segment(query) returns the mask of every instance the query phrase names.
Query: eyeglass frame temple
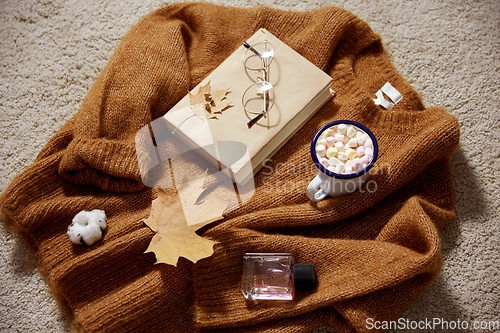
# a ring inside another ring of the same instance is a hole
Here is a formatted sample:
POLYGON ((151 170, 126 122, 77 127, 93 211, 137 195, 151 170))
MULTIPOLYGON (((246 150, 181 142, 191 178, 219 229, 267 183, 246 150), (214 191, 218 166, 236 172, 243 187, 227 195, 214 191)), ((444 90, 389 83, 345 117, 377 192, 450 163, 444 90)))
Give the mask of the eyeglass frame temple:
MULTIPOLYGON (((267 89, 264 94, 264 109, 261 114, 258 115, 252 119, 247 123, 247 125, 249 129, 259 120, 269 111, 269 93, 267 89)), ((243 43, 244 46, 255 54, 261 59, 262 63, 262 68, 264 76, 264 81, 268 82, 268 70, 267 72, 265 61, 261 53, 254 49, 250 44, 245 41, 243 43)))

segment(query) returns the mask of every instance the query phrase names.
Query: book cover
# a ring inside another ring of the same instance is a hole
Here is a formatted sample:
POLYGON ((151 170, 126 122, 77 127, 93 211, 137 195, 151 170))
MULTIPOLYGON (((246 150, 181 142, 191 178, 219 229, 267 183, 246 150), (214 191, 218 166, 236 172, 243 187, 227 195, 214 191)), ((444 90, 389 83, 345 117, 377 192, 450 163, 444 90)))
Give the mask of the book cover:
POLYGON ((310 62, 265 29, 260 29, 246 41, 250 46, 265 42, 270 43, 273 51, 271 64, 263 64, 267 71, 249 69, 246 62, 253 52, 242 45, 224 61, 197 86, 171 109, 163 117, 169 130, 178 137, 192 149, 196 149, 199 153, 239 184, 245 185, 273 154, 283 146, 322 105, 332 97, 334 93, 330 90, 331 77, 310 62), (264 99, 253 106, 261 109, 254 114, 245 108, 247 101, 244 96, 251 86, 265 79, 272 85, 271 95, 267 92, 256 93, 264 99), (265 113, 258 121, 259 113, 265 113), (255 120, 253 126, 248 125, 255 120))

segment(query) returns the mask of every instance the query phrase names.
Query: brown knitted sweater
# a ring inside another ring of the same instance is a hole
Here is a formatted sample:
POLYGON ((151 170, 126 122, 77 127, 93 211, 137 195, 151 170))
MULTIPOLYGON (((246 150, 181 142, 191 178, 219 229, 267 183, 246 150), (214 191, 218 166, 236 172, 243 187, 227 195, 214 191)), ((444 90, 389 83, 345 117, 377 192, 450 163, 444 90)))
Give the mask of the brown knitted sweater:
POLYGON ((442 263, 438 230, 454 218, 452 177, 449 160, 459 142, 459 127, 456 119, 438 107, 425 108, 419 96, 391 64, 378 36, 361 20, 340 8, 324 8, 309 12, 289 12, 266 8, 238 9, 206 4, 173 4, 160 9, 145 17, 126 35, 76 114, 54 136, 41 151, 33 164, 15 178, 0 198, 5 219, 26 237, 38 259, 40 268, 59 298, 72 315, 75 328, 80 331, 97 332, 204 332, 220 330, 230 332, 304 332, 322 325, 334 326, 338 332, 368 331, 367 320, 396 320, 429 285, 439 272, 442 263), (181 257, 177 267, 156 263, 153 253, 143 254, 154 234, 144 223, 157 192, 142 185, 133 140, 139 129, 164 114, 260 27, 265 28, 331 76, 336 94, 272 159, 255 178, 256 193, 247 204, 227 215, 221 223, 205 232, 203 236, 218 241, 213 255, 194 264, 181 257), (324 124, 337 119, 356 120, 372 130, 379 142, 379 157, 373 169, 376 191, 358 192, 314 204, 307 199, 304 188, 315 175, 308 147, 314 134, 324 124), (241 291, 242 256, 246 252, 292 252, 299 262, 314 262, 317 275, 317 286, 313 293, 298 294, 292 303, 256 304, 244 300, 241 291), (108 215, 108 227, 102 240, 93 246, 74 246, 65 233, 76 212, 102 208, 108 215), (374 104, 375 93, 387 80, 403 94, 403 100, 390 111, 374 104))

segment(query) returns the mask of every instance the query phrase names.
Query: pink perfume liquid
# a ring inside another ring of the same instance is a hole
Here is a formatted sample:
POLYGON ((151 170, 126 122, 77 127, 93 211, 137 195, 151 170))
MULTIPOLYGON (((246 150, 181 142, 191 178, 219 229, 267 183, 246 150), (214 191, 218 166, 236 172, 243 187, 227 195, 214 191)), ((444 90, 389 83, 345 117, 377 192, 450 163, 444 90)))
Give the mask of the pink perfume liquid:
MULTIPOLYGON (((246 253, 244 259, 242 285, 242 291, 245 298, 252 300, 292 300, 294 296, 295 292, 297 273, 295 270, 299 270, 299 279, 301 275, 306 278, 309 285, 314 284, 314 272, 312 264, 296 264, 293 255, 289 253, 246 253)), ((304 281, 297 281, 302 284, 304 281)))

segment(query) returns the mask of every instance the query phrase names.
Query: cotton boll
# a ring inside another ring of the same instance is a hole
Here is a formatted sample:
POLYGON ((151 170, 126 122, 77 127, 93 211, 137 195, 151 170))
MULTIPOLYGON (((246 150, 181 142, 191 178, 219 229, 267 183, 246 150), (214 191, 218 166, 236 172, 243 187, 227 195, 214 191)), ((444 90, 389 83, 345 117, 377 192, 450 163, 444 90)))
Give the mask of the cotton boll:
POLYGON ((92 245, 96 242, 101 239, 102 235, 102 230, 106 229, 106 216, 104 211, 100 210, 94 210, 90 212, 86 211, 82 211, 75 215, 73 219, 72 223, 68 228, 67 233, 71 241, 75 244, 83 244, 92 245))
POLYGON ((93 223, 97 224, 103 231, 106 227, 106 216, 104 211, 95 209, 96 210, 93 210, 87 214, 88 218, 88 223, 93 223))
POLYGON ((83 243, 81 235, 85 230, 85 226, 82 226, 84 225, 78 223, 74 223, 69 226, 67 233, 68 234, 71 241, 75 244, 81 244, 83 243))
POLYGON ((88 218, 87 213, 90 213, 86 211, 81 211, 73 217, 73 224, 77 224, 85 226, 86 224, 87 226, 88 218))
POLYGON ((81 236, 86 245, 92 245, 96 242, 101 239, 102 235, 102 231, 98 224, 93 223, 89 223, 84 229, 80 231, 81 236))

